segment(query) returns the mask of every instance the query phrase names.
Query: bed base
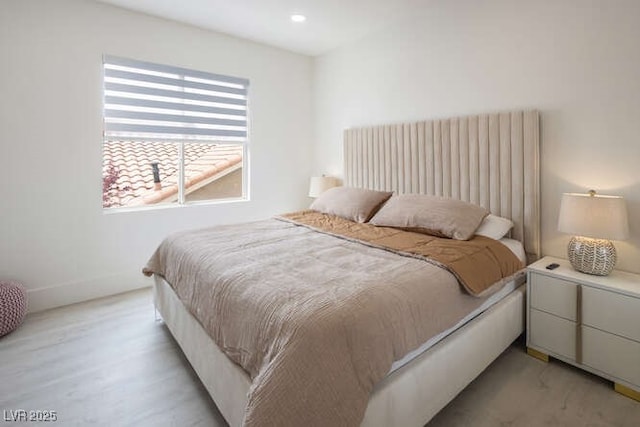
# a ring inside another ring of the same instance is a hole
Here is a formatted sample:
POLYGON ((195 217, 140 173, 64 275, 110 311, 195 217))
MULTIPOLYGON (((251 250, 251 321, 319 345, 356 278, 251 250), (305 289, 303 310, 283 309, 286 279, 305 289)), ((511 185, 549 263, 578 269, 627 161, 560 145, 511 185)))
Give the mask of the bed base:
MULTIPOLYGON (((384 379, 374 388, 362 424, 367 427, 406 426, 423 426, 469 384, 523 332, 525 322, 524 318, 525 286, 520 286, 505 298, 413 360, 384 379)), ((206 332, 180 301, 168 283, 155 274, 154 303, 162 318, 220 411, 231 427, 241 426, 251 381, 246 372, 226 357, 213 342, 206 332)))

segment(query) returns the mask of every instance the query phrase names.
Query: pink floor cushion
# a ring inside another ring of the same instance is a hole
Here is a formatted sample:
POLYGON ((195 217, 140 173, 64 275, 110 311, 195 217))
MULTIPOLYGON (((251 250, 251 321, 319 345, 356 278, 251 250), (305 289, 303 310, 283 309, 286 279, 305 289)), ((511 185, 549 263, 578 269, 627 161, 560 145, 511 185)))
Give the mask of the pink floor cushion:
POLYGON ((27 311, 27 300, 26 293, 22 285, 14 282, 4 282, 0 281, 0 337, 9 333, 16 329, 23 321, 27 311))

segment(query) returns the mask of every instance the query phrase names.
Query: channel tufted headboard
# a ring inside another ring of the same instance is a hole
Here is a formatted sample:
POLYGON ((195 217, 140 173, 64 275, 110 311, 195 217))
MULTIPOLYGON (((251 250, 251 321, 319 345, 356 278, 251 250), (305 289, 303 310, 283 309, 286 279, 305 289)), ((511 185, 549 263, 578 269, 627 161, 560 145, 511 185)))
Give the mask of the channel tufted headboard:
POLYGON ((488 209, 494 214, 511 219, 515 224, 511 237, 522 241, 530 261, 539 258, 541 253, 540 234, 539 147, 539 115, 537 111, 516 111, 500 113, 348 129, 344 133, 344 185, 405 193, 418 193, 450 197, 478 204, 488 209))

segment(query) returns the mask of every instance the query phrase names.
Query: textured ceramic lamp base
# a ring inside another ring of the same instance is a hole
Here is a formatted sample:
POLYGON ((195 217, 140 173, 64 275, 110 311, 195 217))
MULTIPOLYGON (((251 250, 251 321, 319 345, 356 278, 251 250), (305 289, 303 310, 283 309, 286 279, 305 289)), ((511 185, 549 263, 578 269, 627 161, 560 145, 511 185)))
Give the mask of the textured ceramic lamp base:
POLYGON ((611 241, 605 240, 574 236, 570 240, 568 248, 568 255, 571 265, 578 271, 589 274, 595 275, 606 276, 613 270, 617 260, 617 255, 615 247, 611 241))

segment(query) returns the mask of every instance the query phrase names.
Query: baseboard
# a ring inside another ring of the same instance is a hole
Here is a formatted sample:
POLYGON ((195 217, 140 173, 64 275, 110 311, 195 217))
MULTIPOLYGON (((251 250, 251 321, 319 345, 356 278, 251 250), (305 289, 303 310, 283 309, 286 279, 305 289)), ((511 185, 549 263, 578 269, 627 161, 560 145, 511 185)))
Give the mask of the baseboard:
POLYGON ((135 274, 121 274, 102 277, 84 281, 80 281, 53 286, 44 288, 30 289, 27 290, 28 305, 28 312, 32 313, 76 303, 152 286, 153 280, 145 277, 140 273, 135 274))

